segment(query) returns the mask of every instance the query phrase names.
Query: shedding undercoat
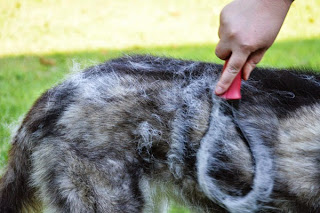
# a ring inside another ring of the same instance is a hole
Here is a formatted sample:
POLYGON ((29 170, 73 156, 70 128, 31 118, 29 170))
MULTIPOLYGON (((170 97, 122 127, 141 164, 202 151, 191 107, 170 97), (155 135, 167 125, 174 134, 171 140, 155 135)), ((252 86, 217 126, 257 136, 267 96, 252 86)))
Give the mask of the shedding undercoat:
POLYGON ((106 212, 110 213, 167 212, 171 199, 195 212, 230 212, 234 213, 257 212, 320 212, 320 76, 302 71, 263 69, 257 68, 250 79, 242 85, 243 97, 236 115, 237 122, 241 124, 249 140, 249 147, 240 135, 231 116, 224 113, 227 103, 212 93, 223 66, 215 64, 150 56, 127 56, 108 61, 71 75, 65 81, 44 93, 36 102, 23 121, 13 139, 7 170, 0 181, 0 212, 42 211, 47 212, 106 212))

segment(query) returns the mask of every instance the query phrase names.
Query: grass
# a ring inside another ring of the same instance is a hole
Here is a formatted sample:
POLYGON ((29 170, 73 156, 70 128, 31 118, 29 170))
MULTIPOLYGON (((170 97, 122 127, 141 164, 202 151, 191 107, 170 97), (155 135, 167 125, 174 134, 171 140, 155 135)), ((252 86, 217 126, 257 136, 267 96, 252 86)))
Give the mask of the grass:
MULTIPOLYGON (((217 39, 218 16, 221 9, 229 1, 221 0, 173 0, 137 0, 133 1, 125 0, 94 0, 90 1, 82 0, 24 0, 20 1, 6 0, 0 0, 0 72, 0 168, 3 168, 7 160, 11 129, 26 112, 39 95, 69 74, 73 66, 73 61, 77 61, 84 67, 127 53, 147 53, 189 59, 223 63, 214 56, 214 50, 217 39)), ((269 50, 260 64, 262 66, 287 67, 305 67, 320 70, 320 27, 320 16, 317 12, 320 8, 320 2, 316 0, 295 1, 277 41, 269 50)), ((184 213, 189 211, 173 205, 171 213, 184 213)))
MULTIPOLYGON (((150 47, 155 46, 180 45, 195 43, 214 43, 218 41, 217 31, 220 11, 229 0, 101 0, 0 0, 0 55, 35 54, 43 53, 96 50, 101 48, 110 49, 121 49, 136 46, 150 47)), ((277 40, 282 40, 302 38, 314 38, 320 36, 320 14, 318 10, 320 6, 320 1, 316 0, 295 1, 279 36, 277 40)))

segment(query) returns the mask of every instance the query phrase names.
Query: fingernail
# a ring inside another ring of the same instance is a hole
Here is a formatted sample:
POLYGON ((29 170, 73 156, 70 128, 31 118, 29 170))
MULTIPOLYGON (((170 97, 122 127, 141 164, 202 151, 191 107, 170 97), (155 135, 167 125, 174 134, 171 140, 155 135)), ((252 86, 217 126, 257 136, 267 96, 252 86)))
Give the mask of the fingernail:
POLYGON ((218 94, 218 95, 223 93, 223 91, 222 87, 218 86, 217 86, 215 90, 215 93, 218 94))

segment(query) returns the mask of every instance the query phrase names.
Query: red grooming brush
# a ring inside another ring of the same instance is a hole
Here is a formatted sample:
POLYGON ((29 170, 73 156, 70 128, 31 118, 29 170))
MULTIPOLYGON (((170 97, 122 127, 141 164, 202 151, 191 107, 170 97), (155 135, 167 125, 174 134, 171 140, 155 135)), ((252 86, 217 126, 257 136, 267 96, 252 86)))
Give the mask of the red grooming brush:
MULTIPOLYGON (((241 91, 240 93, 241 85, 241 81, 242 69, 237 75, 231 85, 226 92, 221 95, 219 95, 220 97, 225 99, 228 100, 236 100, 241 99, 241 91)), ((223 71, 224 71, 228 63, 228 61, 227 59, 223 67, 223 71)))

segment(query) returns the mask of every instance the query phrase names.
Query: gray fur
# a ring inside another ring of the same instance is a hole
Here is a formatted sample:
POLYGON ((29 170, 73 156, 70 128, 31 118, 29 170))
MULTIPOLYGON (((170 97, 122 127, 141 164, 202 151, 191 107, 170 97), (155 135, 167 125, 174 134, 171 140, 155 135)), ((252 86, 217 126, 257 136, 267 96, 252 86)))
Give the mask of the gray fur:
POLYGON ((74 74, 61 84, 49 90, 34 104, 14 137, 7 170, 0 183, 0 212, 19 212, 32 209, 53 212, 107 212, 111 213, 130 212, 166 212, 171 199, 195 212, 319 212, 320 208, 320 104, 319 75, 281 70, 257 69, 250 80, 243 85, 243 99, 237 112, 237 120, 244 128, 251 142, 249 148, 239 135, 231 117, 223 113, 225 101, 214 95, 213 91, 222 67, 214 64, 148 56, 128 56, 109 61, 74 74))
POLYGON ((216 180, 210 176, 210 172, 218 172, 223 163, 216 157, 221 155, 221 146, 224 145, 223 149, 227 154, 231 155, 233 150, 237 149, 233 143, 240 139, 234 138, 234 133, 232 134, 233 129, 229 128, 232 126, 232 122, 229 117, 221 115, 221 111, 220 108, 213 108, 211 114, 211 120, 214 120, 210 126, 208 132, 201 141, 201 146, 198 152, 198 177, 199 183, 208 197, 222 204, 231 212, 254 212, 260 209, 259 203, 266 203, 269 199, 271 193, 272 193, 274 177, 273 176, 273 164, 270 151, 257 131, 259 127, 256 123, 250 124, 250 118, 246 117, 246 119, 242 121, 245 130, 251 146, 250 147, 255 160, 255 177, 253 181, 252 191, 243 197, 237 197, 231 196, 220 190, 219 180, 216 180), (226 141, 230 141, 230 144, 224 144, 226 141))

